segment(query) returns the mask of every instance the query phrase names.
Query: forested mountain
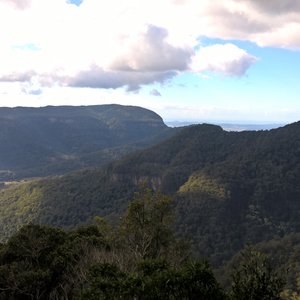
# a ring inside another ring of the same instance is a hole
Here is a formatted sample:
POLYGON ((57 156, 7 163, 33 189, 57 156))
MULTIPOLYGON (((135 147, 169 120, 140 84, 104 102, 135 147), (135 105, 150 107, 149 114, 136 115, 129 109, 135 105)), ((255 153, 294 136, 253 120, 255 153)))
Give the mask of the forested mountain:
POLYGON ((98 166, 133 151, 153 144, 172 134, 173 130, 165 125, 160 116, 153 112, 139 107, 115 105, 101 105, 97 106, 67 106, 32 108, 19 107, 15 108, 0 108, 0 181, 25 177, 42 176, 65 173, 69 171, 89 166, 98 166))
POLYGON ((206 124, 187 127, 171 138, 157 145, 129 156, 102 168, 82 171, 64 176, 25 183, 12 184, 1 191, 0 198, 1 209, 0 218, 1 237, 7 237, 23 224, 30 222, 68 227, 86 222, 95 215, 106 216, 115 223, 140 183, 146 182, 150 186, 174 197, 177 217, 176 232, 181 236, 190 239, 195 253, 200 256, 208 257, 215 266, 222 264, 248 243, 256 243, 286 236, 287 234, 300 232, 300 189, 299 185, 300 171, 300 122, 269 131, 249 132, 227 132, 216 126, 206 124))
POLYGON ((0 244, 0 299, 41 300, 59 299, 94 300, 104 299, 153 300, 193 300, 197 299, 214 300, 295 300, 296 293, 291 299, 291 291, 285 288, 285 276, 274 269, 268 257, 252 249, 246 249, 231 275, 231 283, 229 289, 222 288, 216 279, 210 266, 206 261, 196 259, 191 256, 188 243, 175 236, 172 226, 173 219, 172 198, 146 188, 134 195, 117 226, 112 227, 103 219, 99 217, 94 218, 93 223, 70 230, 31 224, 24 226, 5 243, 0 244), (282 292, 289 297, 281 297, 282 292))

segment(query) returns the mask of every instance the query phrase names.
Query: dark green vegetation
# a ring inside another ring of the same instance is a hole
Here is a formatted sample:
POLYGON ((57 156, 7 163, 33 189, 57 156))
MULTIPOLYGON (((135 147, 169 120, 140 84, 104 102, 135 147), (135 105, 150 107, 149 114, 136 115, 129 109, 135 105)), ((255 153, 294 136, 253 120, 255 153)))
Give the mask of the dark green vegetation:
POLYGON ((149 190, 144 190, 135 196, 122 218, 119 226, 112 228, 102 219, 97 217, 91 225, 79 227, 70 231, 38 225, 28 225, 23 227, 4 244, 0 245, 0 299, 41 299, 80 299, 99 300, 103 299, 170 300, 194 300, 198 299, 213 300, 270 300, 283 299, 280 294, 284 286, 284 280, 272 268, 267 258, 252 250, 245 253, 246 257, 240 261, 238 269, 232 273, 232 287, 226 292, 221 288, 207 262, 191 260, 186 244, 175 237, 171 228, 172 218, 171 199, 158 193, 153 193, 149 190))
POLYGON ((114 224, 118 224, 119 218, 141 182, 145 182, 154 189, 159 189, 165 194, 172 195, 175 200, 173 205, 176 213, 175 229, 177 234, 190 240, 193 252, 197 257, 207 257, 215 268, 226 266, 229 260, 247 244, 264 244, 265 252, 270 252, 277 262, 291 270, 288 274, 288 288, 294 291, 299 290, 299 267, 298 258, 300 226, 300 187, 299 183, 300 173, 300 123, 296 123, 270 131, 248 132, 225 132, 219 126, 203 125, 187 127, 171 138, 146 150, 139 151, 100 169, 80 171, 65 176, 13 185, 2 190, 0 194, 0 226, 2 238, 7 238, 23 225, 29 222, 67 227, 88 222, 95 215, 105 216, 114 224), (289 257, 283 263, 282 257, 289 257))
POLYGON ((255 245, 255 251, 247 246, 239 253, 235 255, 223 266, 216 271, 216 275, 224 287, 230 287, 232 283, 228 275, 229 274, 235 272, 235 266, 240 265, 242 258, 248 263, 252 260, 249 259, 249 254, 257 252, 260 253, 258 259, 260 262, 264 262, 263 264, 269 268, 271 267, 265 261, 264 263, 265 257, 260 254, 264 253, 267 257, 271 258, 272 266, 276 272, 281 274, 286 280, 285 292, 281 295, 286 299, 300 300, 300 233, 293 233, 282 238, 278 238, 262 242, 255 245))
POLYGON ((144 148, 159 141, 172 134, 173 130, 167 127, 159 116, 153 112, 139 107, 115 105, 103 105, 99 106, 89 106, 73 107, 69 106, 34 108, 19 107, 15 108, 0 108, 0 180, 7 180, 37 176, 43 176, 66 173, 67 171, 74 170, 90 166, 98 166, 118 158, 137 149, 144 148))

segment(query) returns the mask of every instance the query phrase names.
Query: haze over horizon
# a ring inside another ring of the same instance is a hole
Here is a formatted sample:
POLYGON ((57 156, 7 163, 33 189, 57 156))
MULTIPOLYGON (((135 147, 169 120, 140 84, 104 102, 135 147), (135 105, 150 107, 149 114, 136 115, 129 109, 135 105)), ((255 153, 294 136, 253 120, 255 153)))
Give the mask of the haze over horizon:
POLYGON ((105 2, 94 0, 0 0, 0 23, 2 30, 0 34, 0 107, 62 105, 89 105, 113 103, 142 106, 157 112, 165 120, 227 122, 267 124, 265 123, 290 123, 300 119, 299 86, 300 70, 300 2, 296 0, 253 1, 247 0, 159 0, 147 1, 130 0, 126 1, 116 0, 105 2))

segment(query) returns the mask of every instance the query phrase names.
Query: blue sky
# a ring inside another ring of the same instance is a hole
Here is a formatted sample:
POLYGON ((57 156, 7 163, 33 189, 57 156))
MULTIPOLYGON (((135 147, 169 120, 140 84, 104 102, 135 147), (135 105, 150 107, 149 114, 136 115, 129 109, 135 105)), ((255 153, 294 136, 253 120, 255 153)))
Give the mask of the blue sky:
POLYGON ((69 2, 78 6, 80 6, 80 4, 81 4, 83 0, 69 0, 69 2))
POLYGON ((166 120, 253 123, 290 123, 300 119, 299 85, 300 71, 300 4, 298 0, 275 0, 271 1, 249 0, 154 0, 150 1, 136 0, 113 0, 109 1, 89 0, 0 0, 0 41, 0 106, 85 105, 115 103, 141 106, 154 110, 166 120))
MULTIPOLYGON (((212 111, 207 118, 201 114, 201 120, 232 121, 239 121, 247 123, 257 122, 261 123, 270 122, 286 123, 299 120, 300 118, 300 86, 299 82, 300 76, 300 52, 287 49, 280 49, 272 47, 259 47, 253 43, 249 42, 229 41, 239 46, 258 58, 256 64, 251 67, 243 77, 232 77, 220 76, 210 72, 205 73, 209 78, 202 77, 197 74, 187 74, 179 76, 174 82, 173 88, 158 88, 162 95, 179 104, 186 101, 191 105, 201 107, 207 107, 215 108, 215 117, 212 111)), ((205 39, 205 43, 209 44, 222 43, 227 43, 227 41, 212 39, 205 39)), ((197 115, 193 116, 191 114, 190 120, 197 120, 197 115)))

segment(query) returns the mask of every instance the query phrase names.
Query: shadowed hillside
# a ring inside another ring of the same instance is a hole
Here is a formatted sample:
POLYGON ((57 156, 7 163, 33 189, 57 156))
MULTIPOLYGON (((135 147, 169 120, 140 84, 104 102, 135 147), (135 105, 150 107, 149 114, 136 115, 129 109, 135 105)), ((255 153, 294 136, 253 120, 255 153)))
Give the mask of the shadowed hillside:
POLYGON ((215 265, 222 264, 247 243, 256 243, 295 232, 300 232, 300 223, 299 219, 300 207, 299 201, 300 197, 299 181, 300 175, 300 123, 296 123, 270 131, 248 132, 227 132, 216 126, 204 124, 185 128, 170 139, 148 149, 140 151, 100 169, 81 171, 65 176, 13 185, 2 190, 0 196, 2 210, 0 218, 3 237, 12 233, 24 223, 33 222, 69 227, 87 221, 95 215, 107 216, 115 223, 140 183, 147 182, 154 189, 160 188, 163 192, 174 196, 177 215, 176 233, 191 240, 195 254, 210 258, 215 265))
POLYGON ((14 108, 0 108, 0 179, 5 180, 27 177, 40 176, 45 176, 53 174, 62 174, 68 171, 90 166, 98 166, 118 158, 133 151, 153 144, 170 135, 173 131, 164 124, 160 116, 151 111, 139 107, 115 105, 103 105, 99 106, 87 106, 73 107, 69 106, 33 108, 18 107, 14 108))

